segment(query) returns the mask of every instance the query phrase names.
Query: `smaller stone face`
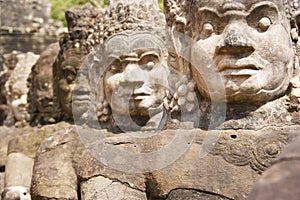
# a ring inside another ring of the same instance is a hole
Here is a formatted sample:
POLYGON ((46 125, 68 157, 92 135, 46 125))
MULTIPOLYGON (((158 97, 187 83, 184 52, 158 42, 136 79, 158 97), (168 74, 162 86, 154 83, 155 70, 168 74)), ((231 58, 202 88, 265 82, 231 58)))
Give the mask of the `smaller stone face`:
POLYGON ((72 114, 72 92, 75 86, 75 80, 77 72, 81 66, 82 63, 80 55, 71 53, 74 51, 68 51, 70 52, 65 52, 66 58, 64 59, 56 73, 58 74, 59 78, 57 85, 58 85, 57 94, 60 105, 65 115, 71 116, 72 114))
POLYGON ((113 112, 120 115, 124 115, 129 112, 130 115, 135 116, 137 115, 144 116, 149 114, 148 109, 160 106, 165 95, 165 90, 168 86, 167 80, 168 74, 168 70, 166 67, 163 52, 159 49, 150 49, 151 46, 155 47, 156 43, 150 40, 154 38, 149 36, 151 35, 146 33, 134 34, 135 33, 127 35, 119 35, 108 40, 106 45, 109 51, 114 48, 115 52, 109 53, 113 61, 110 63, 104 76, 105 95, 110 106, 113 112), (122 54, 118 49, 119 46, 113 46, 118 43, 123 44, 125 48, 122 54), (119 54, 119 57, 113 57, 119 54))
POLYGON ((60 41, 60 46, 61 50, 56 61, 54 65, 54 69, 53 73, 54 79, 54 95, 57 96, 57 100, 54 103, 61 109, 62 113, 62 119, 72 119, 72 92, 75 87, 75 79, 78 71, 81 67, 83 61, 86 56, 89 52, 92 47, 90 47, 96 43, 91 44, 87 42, 89 36, 90 36, 96 31, 95 28, 97 24, 101 24, 101 21, 104 14, 104 9, 97 9, 89 5, 87 5, 80 9, 71 9, 66 12, 66 20, 67 18, 69 32, 62 37, 60 41))
MULTIPOLYGON (((163 100, 166 95, 166 91, 169 87, 168 78, 169 74, 169 70, 166 64, 166 50, 161 32, 154 31, 129 31, 117 34, 105 41, 103 45, 98 48, 85 65, 83 72, 88 70, 88 76, 89 84, 88 88, 91 88, 91 94, 94 98, 91 99, 95 106, 96 113, 99 121, 105 121, 111 115, 114 120, 119 121, 116 123, 126 124, 130 127, 128 120, 135 117, 138 125, 144 126, 147 121, 155 115, 163 111, 163 100), (153 35, 157 33, 157 36, 153 35)), ((81 99, 87 99, 84 91, 84 86, 87 81, 79 75, 78 79, 79 81, 78 85, 79 91, 75 90, 73 94, 74 103, 81 99)), ((80 108, 78 106, 74 106, 75 109, 80 108)))
POLYGON ((39 56, 30 52, 28 53, 21 53, 17 55, 18 62, 17 62, 16 66, 9 79, 5 85, 7 92, 7 103, 11 110, 13 120, 7 124, 11 126, 14 120, 20 123, 24 123, 29 120, 29 118, 27 96, 29 89, 27 85, 27 80, 31 71, 32 66, 33 66, 39 57, 39 56))
POLYGON ((5 119, 6 119, 9 112, 9 108, 7 104, 7 102, 8 94, 5 85, 6 83, 9 79, 11 75, 11 74, 16 66, 17 62, 18 61, 17 56, 19 53, 20 52, 14 51, 6 55, 5 53, 3 56, 4 60, 3 71, 0 72, 0 114, 0 123, 2 126, 5 119))
POLYGON ((47 123, 54 120, 56 110, 53 105, 53 65, 60 49, 58 43, 54 43, 49 46, 41 55, 39 59, 32 69, 29 80, 30 84, 29 98, 31 119, 35 123, 47 123))

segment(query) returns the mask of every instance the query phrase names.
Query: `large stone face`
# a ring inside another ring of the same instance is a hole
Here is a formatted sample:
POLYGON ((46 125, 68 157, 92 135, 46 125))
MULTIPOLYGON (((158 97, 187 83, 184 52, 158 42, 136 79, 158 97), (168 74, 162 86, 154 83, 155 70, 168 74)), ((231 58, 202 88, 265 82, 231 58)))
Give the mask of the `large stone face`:
POLYGON ((298 64, 298 51, 299 47, 297 29, 295 25, 291 25, 290 21, 298 20, 297 14, 299 9, 299 3, 292 1, 269 1, 264 5, 260 5, 261 2, 256 0, 244 2, 226 1, 199 1, 193 2, 189 1, 165 0, 165 12, 168 26, 167 35, 167 40, 169 52, 169 67, 173 68, 190 77, 195 81, 199 92, 199 107, 202 113, 199 128, 207 129, 211 114, 215 112, 210 110, 215 102, 223 102, 224 111, 219 116, 223 114, 225 123, 221 123, 218 129, 246 129, 257 130, 269 126, 299 125, 299 71, 294 69, 298 64), (244 14, 238 16, 239 20, 235 20, 235 13, 243 10, 244 14), (264 10, 270 10, 267 17, 264 10), (278 43, 281 38, 285 41, 278 43))
POLYGON ((188 1, 166 0, 165 3, 166 8, 165 11, 169 28, 170 52, 170 66, 180 70, 188 75, 192 74, 193 79, 196 81, 198 89, 202 96, 213 101, 220 101, 232 103, 239 103, 244 102, 248 103, 265 102, 275 99, 287 93, 290 80, 293 74, 294 58, 296 52, 292 49, 296 44, 298 38, 297 34, 292 38, 291 33, 296 31, 296 27, 289 25, 295 15, 292 12, 299 9, 299 5, 293 1, 265 1, 269 3, 261 5, 261 1, 252 0, 247 2, 225 1, 198 1, 194 2, 188 1), (270 11, 267 16, 265 10, 270 11), (291 12, 293 17, 290 16, 291 12))

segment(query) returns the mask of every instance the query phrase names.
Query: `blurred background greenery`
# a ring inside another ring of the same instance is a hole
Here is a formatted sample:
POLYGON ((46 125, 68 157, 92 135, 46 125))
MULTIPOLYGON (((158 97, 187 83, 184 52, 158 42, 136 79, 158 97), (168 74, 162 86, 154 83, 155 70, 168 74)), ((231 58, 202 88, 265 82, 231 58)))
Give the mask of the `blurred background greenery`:
MULTIPOLYGON (((59 20, 63 22, 64 26, 66 26, 65 15, 65 11, 71 8, 75 8, 80 7, 85 4, 88 3, 96 7, 100 7, 108 4, 108 0, 44 0, 49 2, 52 4, 51 11, 51 17, 56 20, 59 20)), ((163 0, 158 0, 160 9, 163 9, 163 0)))

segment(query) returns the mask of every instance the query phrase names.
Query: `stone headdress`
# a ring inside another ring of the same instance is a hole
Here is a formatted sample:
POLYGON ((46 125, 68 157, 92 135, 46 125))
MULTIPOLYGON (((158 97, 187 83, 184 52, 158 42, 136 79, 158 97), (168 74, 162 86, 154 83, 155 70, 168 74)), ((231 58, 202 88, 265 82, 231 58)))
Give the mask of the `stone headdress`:
POLYGON ((165 28, 165 19, 164 15, 161 11, 158 6, 157 0, 148 1, 134 0, 111 0, 105 14, 103 18, 96 28, 93 35, 88 38, 88 43, 94 46, 94 44, 102 44, 106 39, 124 31, 129 31, 150 30, 154 28, 165 28))

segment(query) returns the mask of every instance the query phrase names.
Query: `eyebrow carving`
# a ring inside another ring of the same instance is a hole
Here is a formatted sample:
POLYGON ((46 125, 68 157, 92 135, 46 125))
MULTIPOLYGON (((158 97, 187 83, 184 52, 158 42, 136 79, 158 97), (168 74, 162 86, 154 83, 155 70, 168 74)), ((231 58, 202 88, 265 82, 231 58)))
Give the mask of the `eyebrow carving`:
POLYGON ((234 2, 230 0, 229 1, 225 1, 222 7, 222 12, 226 13, 224 12, 234 10, 237 11, 245 11, 246 9, 245 5, 239 2, 234 2))
POLYGON ((249 10, 249 12, 248 10, 249 14, 253 12, 255 10, 261 7, 266 6, 270 7, 275 9, 278 14, 279 12, 279 10, 277 6, 273 2, 267 1, 261 1, 263 2, 259 2, 253 5, 252 6, 249 10))
POLYGON ((194 13, 197 15, 199 15, 199 13, 209 13, 219 16, 217 17, 221 17, 221 14, 217 12, 213 9, 207 7, 203 7, 198 9, 198 13, 194 13))

